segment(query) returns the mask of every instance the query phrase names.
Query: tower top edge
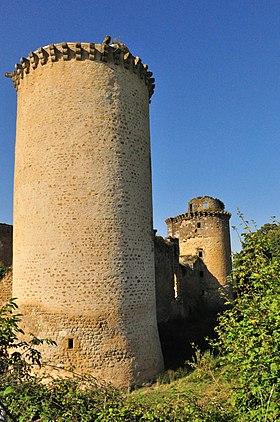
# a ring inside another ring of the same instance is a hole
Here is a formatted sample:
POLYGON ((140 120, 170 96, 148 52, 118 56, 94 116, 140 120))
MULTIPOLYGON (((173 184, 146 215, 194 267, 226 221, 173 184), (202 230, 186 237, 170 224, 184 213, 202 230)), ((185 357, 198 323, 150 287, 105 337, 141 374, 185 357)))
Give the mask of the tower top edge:
POLYGON ((143 81, 147 87, 150 99, 154 91, 155 85, 152 71, 148 70, 148 65, 142 63, 142 60, 137 56, 132 55, 130 51, 126 45, 120 42, 111 42, 111 37, 107 35, 101 44, 89 42, 64 42, 47 45, 29 53, 28 57, 20 57, 20 63, 15 63, 15 70, 12 72, 6 72, 5 76, 12 79, 16 90, 19 88, 21 82, 26 76, 35 71, 40 66, 44 66, 52 62, 64 61, 66 62, 74 60, 79 61, 84 61, 88 60, 111 64, 122 67, 138 75, 143 81))
POLYGON ((189 212, 177 215, 177 216, 167 218, 165 221, 166 225, 173 223, 181 222, 181 221, 194 219, 198 217, 218 217, 230 219, 232 215, 230 212, 223 210, 215 210, 211 211, 203 211, 189 212))
POLYGON ((231 213, 225 210, 225 204, 219 199, 206 195, 204 196, 198 196, 191 199, 188 203, 188 211, 182 214, 180 214, 174 217, 167 218, 165 221, 167 225, 185 220, 188 220, 199 217, 204 217, 209 216, 214 217, 229 218, 231 217, 231 213))

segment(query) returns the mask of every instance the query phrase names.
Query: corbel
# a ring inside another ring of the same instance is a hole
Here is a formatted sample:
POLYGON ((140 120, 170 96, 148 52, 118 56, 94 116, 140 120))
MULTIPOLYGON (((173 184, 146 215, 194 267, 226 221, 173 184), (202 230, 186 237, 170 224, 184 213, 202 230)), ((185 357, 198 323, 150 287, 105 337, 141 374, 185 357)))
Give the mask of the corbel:
POLYGON ((54 62, 57 60, 57 53, 58 51, 54 44, 51 44, 50 47, 50 53, 51 61, 54 62))
POLYGON ((63 60, 65 61, 69 59, 69 48, 67 43, 65 42, 63 43, 62 44, 62 48, 63 60))
POLYGON ((141 59, 137 56, 136 56, 133 62, 133 72, 136 73, 137 73, 137 71, 139 68, 141 63, 141 59))
POLYGON ((92 60, 92 62, 95 58, 95 44, 93 43, 89 43, 89 60, 92 60))
POLYGON ((110 49, 110 47, 106 44, 102 44, 102 48, 101 61, 106 62, 108 61, 108 57, 110 49))
POLYGON ((45 65, 47 62, 48 58, 46 50, 45 51, 42 47, 38 49, 38 53, 39 59, 41 65, 45 65))
POLYGON ((33 69, 36 69, 39 61, 38 55, 33 52, 30 52, 29 55, 31 65, 33 69))
POLYGON ((127 69, 129 69, 132 57, 131 53, 129 52, 128 52, 124 54, 124 67, 127 69))
POLYGON ((76 43, 76 60, 80 61, 81 59, 82 61, 82 52, 81 43, 76 43))
POLYGON ((20 60, 21 64, 22 62, 22 67, 25 74, 28 74, 30 70, 30 62, 27 58, 23 57, 21 57, 20 60))
POLYGON ((23 71, 22 64, 17 63, 16 65, 15 63, 16 74, 18 79, 20 77, 22 80, 23 76, 23 71))

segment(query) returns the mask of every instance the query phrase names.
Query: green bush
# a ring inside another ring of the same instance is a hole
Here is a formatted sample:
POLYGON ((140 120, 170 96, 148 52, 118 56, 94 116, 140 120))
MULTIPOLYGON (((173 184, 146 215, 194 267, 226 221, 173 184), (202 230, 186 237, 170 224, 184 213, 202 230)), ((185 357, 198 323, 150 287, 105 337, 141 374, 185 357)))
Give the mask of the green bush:
POLYGON ((270 421, 276 421, 279 415, 278 405, 279 401, 279 371, 280 315, 279 297, 280 289, 280 228, 279 223, 267 224, 260 229, 253 232, 241 214, 245 228, 245 232, 242 236, 242 251, 235 255, 232 276, 235 298, 230 309, 223 313, 219 318, 216 330, 219 339, 213 344, 221 354, 221 360, 225 365, 227 378, 231 383, 232 399, 233 405, 241 420, 270 421))
MULTIPOLYGON (((185 388, 168 397, 162 395, 162 399, 148 402, 143 396, 136 397, 130 394, 126 394, 108 385, 98 383, 92 376, 77 376, 67 379, 44 377, 32 374, 32 366, 41 364, 41 355, 36 349, 37 345, 47 341, 51 348, 52 340, 40 340, 32 337, 28 343, 17 338, 25 334, 19 326, 21 316, 17 311, 17 305, 13 299, 0 309, 0 408, 5 409, 9 420, 18 422, 35 421, 39 419, 58 422, 93 421, 112 422, 149 421, 153 422, 166 421, 191 421, 196 422, 203 421, 216 422, 228 421, 228 410, 218 406, 209 406, 205 408, 200 405, 197 398, 185 392, 185 388)), ((176 374, 171 375, 176 379, 176 374)), ((171 391, 174 387, 170 386, 171 391)))

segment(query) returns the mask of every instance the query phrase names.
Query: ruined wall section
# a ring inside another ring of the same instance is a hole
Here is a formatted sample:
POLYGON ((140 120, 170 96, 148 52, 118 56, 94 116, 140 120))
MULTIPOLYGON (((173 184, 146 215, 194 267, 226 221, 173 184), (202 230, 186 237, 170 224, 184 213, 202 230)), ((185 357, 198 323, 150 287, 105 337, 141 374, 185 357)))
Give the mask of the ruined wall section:
POLYGON ((162 371, 163 363, 156 322, 154 260, 153 245, 149 128, 149 99, 153 91, 153 78, 139 58, 132 56, 126 48, 88 43, 63 43, 45 47, 30 54, 28 59, 23 58, 11 76, 18 92, 17 134, 15 170, 14 223, 14 280, 13 295, 17 297, 27 330, 41 337, 49 337, 57 341, 57 346, 44 348, 43 358, 59 366, 74 366, 79 372, 89 372, 119 386, 128 386, 141 383, 162 371))
POLYGON ((8 267, 12 265, 12 261, 13 239, 13 227, 12 225, 4 224, 0 223, 0 261, 4 266, 8 266, 8 267))
POLYGON ((168 237, 164 239, 161 237, 155 236, 155 259, 156 291, 157 317, 158 324, 163 324, 178 320, 186 320, 190 318, 199 318, 201 310, 204 304, 202 294, 203 288, 199 274, 198 267, 198 259, 195 255, 184 260, 179 254, 179 239, 168 237))
POLYGON ((12 271, 10 268, 8 271, 0 281, 0 307, 9 301, 12 297, 12 271))
POLYGON ((164 323, 179 318, 184 318, 185 315, 182 298, 182 291, 184 282, 183 279, 183 275, 181 266, 179 262, 179 244, 178 239, 172 238, 164 238, 156 236, 155 239, 155 268, 156 290, 156 297, 157 319, 159 324, 164 323))

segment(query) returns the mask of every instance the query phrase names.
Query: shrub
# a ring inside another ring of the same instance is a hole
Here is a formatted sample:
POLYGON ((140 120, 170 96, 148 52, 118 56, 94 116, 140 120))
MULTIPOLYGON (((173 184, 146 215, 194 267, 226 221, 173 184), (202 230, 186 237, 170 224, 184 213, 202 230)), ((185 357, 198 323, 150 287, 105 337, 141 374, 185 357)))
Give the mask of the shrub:
POLYGON ((233 404, 242 420, 272 421, 277 420, 278 410, 277 403, 279 399, 279 380, 277 371, 279 367, 280 317, 279 295, 280 291, 280 228, 279 223, 267 224, 260 229, 252 232, 249 224, 241 214, 242 221, 245 225, 245 231, 242 237, 242 251, 235 255, 232 276, 235 298, 231 307, 219 317, 217 329, 218 339, 214 344, 221 354, 221 358, 226 368, 226 374, 231 383, 233 404))

